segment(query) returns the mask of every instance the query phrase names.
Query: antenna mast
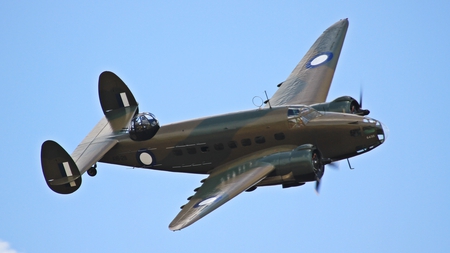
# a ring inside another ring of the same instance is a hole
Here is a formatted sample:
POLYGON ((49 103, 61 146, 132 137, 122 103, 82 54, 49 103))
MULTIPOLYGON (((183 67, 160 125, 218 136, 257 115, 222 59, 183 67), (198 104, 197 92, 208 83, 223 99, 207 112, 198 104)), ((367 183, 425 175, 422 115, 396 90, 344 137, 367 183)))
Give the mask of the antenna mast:
POLYGON ((267 99, 264 103, 266 104, 267 102, 269 105, 270 109, 272 109, 270 102, 270 99, 269 99, 266 91, 264 91, 267 99))

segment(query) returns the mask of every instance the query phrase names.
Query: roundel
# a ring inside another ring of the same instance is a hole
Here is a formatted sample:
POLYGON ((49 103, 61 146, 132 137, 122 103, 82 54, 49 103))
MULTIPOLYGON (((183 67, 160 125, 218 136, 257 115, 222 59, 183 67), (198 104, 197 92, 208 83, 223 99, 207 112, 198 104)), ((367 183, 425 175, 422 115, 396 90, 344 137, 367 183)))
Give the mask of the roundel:
POLYGON ((140 162, 142 165, 147 166, 153 165, 155 160, 154 157, 154 156, 149 150, 143 149, 145 150, 139 150, 136 154, 138 162, 140 162))
POLYGON ((316 55, 309 60, 306 65, 306 68, 312 68, 317 67, 329 61, 333 58, 333 53, 331 52, 323 52, 316 55))

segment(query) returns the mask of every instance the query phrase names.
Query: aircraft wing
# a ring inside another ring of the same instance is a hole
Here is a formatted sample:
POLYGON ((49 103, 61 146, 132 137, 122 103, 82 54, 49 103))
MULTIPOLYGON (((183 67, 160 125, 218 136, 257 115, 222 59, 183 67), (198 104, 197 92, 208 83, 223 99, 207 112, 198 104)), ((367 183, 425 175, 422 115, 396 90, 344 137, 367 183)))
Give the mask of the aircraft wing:
POLYGON ((285 81, 280 84, 279 88, 269 101, 271 106, 287 105, 294 104, 303 104, 307 105, 317 103, 325 102, 337 64, 349 24, 348 19, 342 19, 331 26, 323 32, 285 81))
POLYGON ((196 189, 196 194, 190 198, 190 200, 182 209, 169 226, 170 231, 180 230, 192 224, 228 201, 247 189, 253 186, 266 177, 274 168, 273 164, 262 162, 258 162, 257 160, 247 161, 247 162, 230 166, 220 166, 211 173, 200 188, 196 189))

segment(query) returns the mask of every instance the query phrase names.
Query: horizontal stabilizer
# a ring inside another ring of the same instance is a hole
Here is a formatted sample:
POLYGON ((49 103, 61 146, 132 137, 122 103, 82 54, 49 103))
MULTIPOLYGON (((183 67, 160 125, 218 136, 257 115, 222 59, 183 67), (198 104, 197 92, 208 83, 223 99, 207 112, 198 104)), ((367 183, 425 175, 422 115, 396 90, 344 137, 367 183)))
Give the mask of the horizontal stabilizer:
POLYGON ((128 128, 130 121, 134 115, 138 113, 138 104, 130 90, 124 82, 115 74, 109 71, 105 71, 100 74, 98 83, 99 97, 103 112, 105 116, 99 122, 81 142, 72 154, 73 159, 76 163, 81 174, 85 172, 98 161, 110 150, 118 143, 117 136, 124 134, 128 128))
POLYGON ((58 193, 65 194, 73 193, 81 186, 81 175, 87 171, 118 143, 121 135, 128 135, 127 131, 130 120, 138 113, 138 104, 130 90, 122 80, 116 75, 108 70, 100 74, 98 86, 100 103, 105 116, 99 122, 83 140, 70 156, 60 145, 53 141, 47 141, 43 143, 41 150, 41 158, 42 168, 47 185, 54 191, 58 193))
POLYGON ((43 143, 41 149, 41 163, 43 172, 47 186, 55 192, 62 194, 69 194, 75 192, 81 185, 81 175, 74 161, 70 155, 57 143, 53 141, 49 140, 43 143))

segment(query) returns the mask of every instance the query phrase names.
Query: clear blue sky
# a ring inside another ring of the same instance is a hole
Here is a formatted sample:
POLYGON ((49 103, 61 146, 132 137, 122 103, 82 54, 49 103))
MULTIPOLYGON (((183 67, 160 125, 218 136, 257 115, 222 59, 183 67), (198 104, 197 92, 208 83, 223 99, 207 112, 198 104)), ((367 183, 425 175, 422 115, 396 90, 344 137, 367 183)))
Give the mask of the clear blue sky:
POLYGON ((3 109, 1 125, 2 139, 0 177, 0 253, 63 252, 449 252, 450 248, 450 189, 448 112, 449 80, 450 3, 441 1, 382 1, 277 1, 166 1, 158 3, 115 1, 3 1, 0 5, 0 71, 1 81, 0 105, 3 109), (105 70, 113 71, 125 81, 133 92, 142 110, 156 114, 162 124, 199 117, 253 108, 252 97, 275 93, 277 84, 285 79, 315 40, 326 28, 342 18, 349 18, 350 24, 328 100, 344 95, 359 96, 360 85, 364 86, 364 106, 371 110, 371 116, 385 123, 390 129, 389 140, 379 148, 351 160, 354 170, 349 170, 345 161, 340 163, 340 170, 326 170, 319 197, 314 192, 313 183, 295 188, 268 187, 242 194, 193 225, 179 232, 171 232, 167 227, 203 176, 136 169, 100 164, 96 178, 84 176, 82 187, 73 194, 65 196, 54 193, 45 185, 40 164, 40 148, 43 141, 50 139, 57 141, 71 153, 102 116, 97 93, 98 75, 105 70))

